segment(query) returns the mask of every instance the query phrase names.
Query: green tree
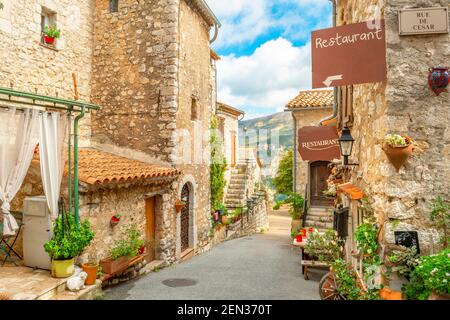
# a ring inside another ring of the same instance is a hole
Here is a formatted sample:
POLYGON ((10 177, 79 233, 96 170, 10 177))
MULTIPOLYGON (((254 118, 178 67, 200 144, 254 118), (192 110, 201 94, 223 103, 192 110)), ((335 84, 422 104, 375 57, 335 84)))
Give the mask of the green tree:
POLYGON ((279 166, 278 171, 276 176, 273 180, 277 193, 282 194, 288 194, 292 193, 293 189, 293 153, 292 149, 283 153, 279 166))
POLYGON ((222 202, 224 194, 224 189, 226 184, 225 177, 225 173, 227 166, 226 160, 223 154, 222 150, 223 142, 218 132, 218 121, 216 116, 213 116, 211 120, 211 136, 210 140, 211 148, 210 182, 211 194, 211 205, 214 209, 222 202))

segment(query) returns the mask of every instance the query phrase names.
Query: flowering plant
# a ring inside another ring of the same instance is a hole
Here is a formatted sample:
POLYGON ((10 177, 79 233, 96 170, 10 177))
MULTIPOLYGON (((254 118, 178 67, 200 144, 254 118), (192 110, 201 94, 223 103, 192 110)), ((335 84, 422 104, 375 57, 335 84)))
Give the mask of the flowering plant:
POLYGON ((305 246, 305 252, 310 256, 319 261, 326 262, 332 262, 338 259, 342 256, 342 250, 341 241, 338 237, 336 231, 332 230, 327 230, 323 235, 316 231, 308 235, 307 240, 305 246))
POLYGON ((436 254, 428 256, 424 256, 420 258, 420 262, 411 274, 410 282, 406 284, 402 287, 402 290, 409 299, 413 299, 426 300, 434 290, 437 294, 450 294, 450 283, 449 285, 450 277, 450 249, 445 249, 436 254))
POLYGON ((411 138, 407 137, 408 136, 403 136, 396 134, 387 134, 385 137, 384 142, 388 145, 392 147, 405 147, 409 145, 412 141, 411 138))

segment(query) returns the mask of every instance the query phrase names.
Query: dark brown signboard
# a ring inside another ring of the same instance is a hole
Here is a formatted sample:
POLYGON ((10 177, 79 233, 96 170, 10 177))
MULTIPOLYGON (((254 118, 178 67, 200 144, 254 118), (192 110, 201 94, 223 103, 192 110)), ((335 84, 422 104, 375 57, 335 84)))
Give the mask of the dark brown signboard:
POLYGON ((309 126, 298 129, 298 149, 301 156, 304 161, 330 161, 341 158, 338 140, 339 139, 336 127, 332 126, 309 126))
POLYGON ((312 32, 312 88, 332 87, 373 82, 382 82, 386 80, 386 55, 385 22, 382 20, 377 23, 373 21, 359 23, 336 27, 312 32))

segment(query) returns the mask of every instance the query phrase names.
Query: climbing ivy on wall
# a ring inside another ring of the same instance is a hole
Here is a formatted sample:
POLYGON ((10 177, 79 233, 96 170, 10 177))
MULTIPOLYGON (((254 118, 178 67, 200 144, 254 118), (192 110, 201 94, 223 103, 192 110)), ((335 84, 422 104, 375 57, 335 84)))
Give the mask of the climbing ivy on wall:
POLYGON ((211 204, 212 208, 215 208, 222 202, 224 194, 224 189, 226 184, 225 177, 225 173, 227 165, 226 160, 223 154, 222 148, 223 142, 218 132, 218 119, 214 114, 211 120, 211 136, 210 140, 211 148, 210 183, 211 189, 211 204))

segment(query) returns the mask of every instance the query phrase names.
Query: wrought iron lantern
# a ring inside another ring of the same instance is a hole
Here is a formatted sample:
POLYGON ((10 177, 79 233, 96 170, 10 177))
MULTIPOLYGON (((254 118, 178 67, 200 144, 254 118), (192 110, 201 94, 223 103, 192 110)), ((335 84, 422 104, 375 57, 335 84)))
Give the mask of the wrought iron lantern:
POLYGON ((344 159, 343 164, 346 165, 352 165, 348 163, 348 159, 352 152, 353 146, 355 140, 354 139, 351 135, 350 129, 348 127, 344 127, 342 134, 339 140, 338 139, 341 153, 344 159))

